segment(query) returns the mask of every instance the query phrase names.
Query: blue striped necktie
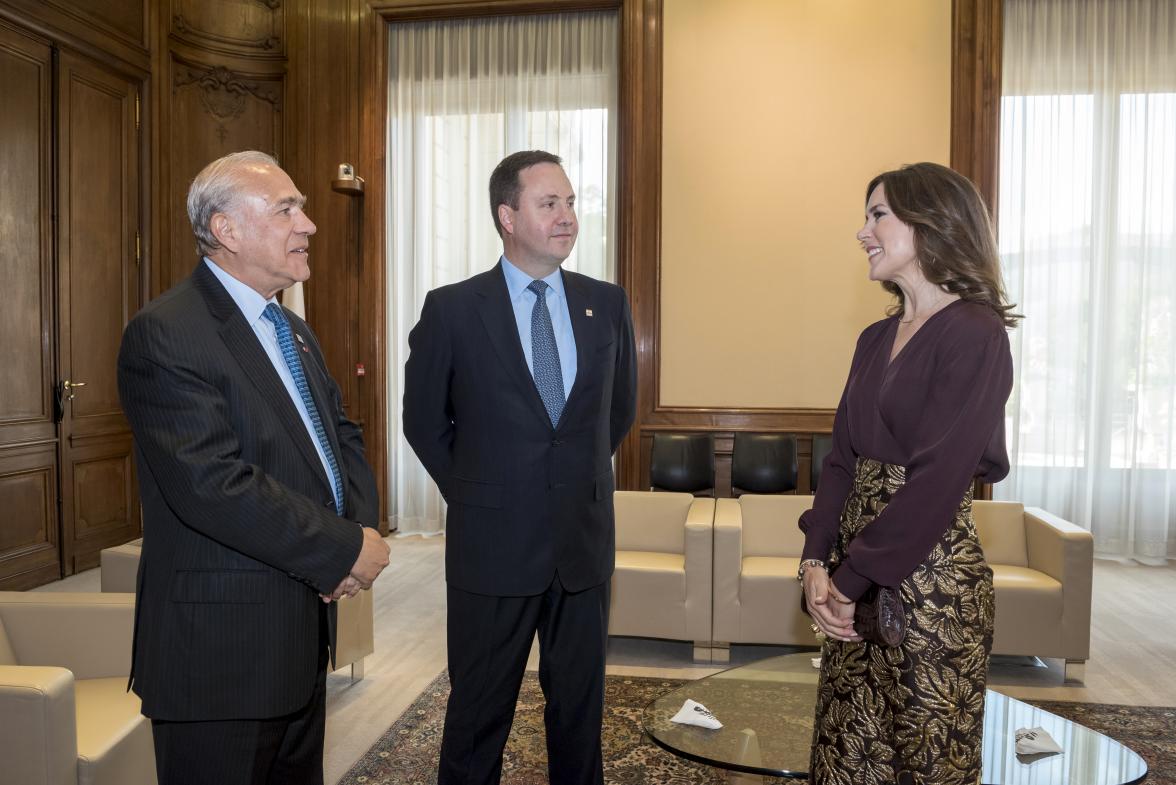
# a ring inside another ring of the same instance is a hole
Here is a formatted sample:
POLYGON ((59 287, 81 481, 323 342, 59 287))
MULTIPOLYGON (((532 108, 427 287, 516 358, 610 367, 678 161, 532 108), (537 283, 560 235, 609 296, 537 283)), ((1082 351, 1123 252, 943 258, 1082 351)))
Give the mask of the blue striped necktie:
POLYGON ((289 323, 278 304, 269 303, 262 313, 275 327, 278 343, 284 359, 309 416, 317 440, 325 456, 332 475, 336 512, 341 515, 343 511, 343 494, 341 474, 316 406, 308 386, 289 323))
POLYGON ((550 314, 546 301, 546 292, 548 285, 544 280, 534 280, 527 288, 535 294, 537 298, 531 314, 532 370, 535 383, 553 426, 558 425, 566 400, 561 365, 550 314))

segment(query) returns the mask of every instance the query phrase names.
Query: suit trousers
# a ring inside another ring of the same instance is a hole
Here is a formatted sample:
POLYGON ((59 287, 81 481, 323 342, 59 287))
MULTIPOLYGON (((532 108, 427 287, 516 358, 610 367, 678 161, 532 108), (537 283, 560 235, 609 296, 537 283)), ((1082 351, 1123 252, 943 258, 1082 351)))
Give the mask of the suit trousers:
POLYGON ((574 593, 566 591, 556 575, 547 590, 540 595, 516 597, 479 595, 448 587, 448 658, 451 687, 441 749, 438 785, 493 785, 500 780, 503 750, 511 727, 522 679, 536 631, 540 649, 539 679, 546 701, 544 717, 550 785, 603 785, 601 738, 610 582, 574 593))
POLYGON ((152 720, 158 785, 323 785, 323 751, 325 731, 325 711, 327 655, 327 616, 324 605, 320 617, 320 657, 318 673, 310 701, 298 712, 275 718, 183 722, 160 720, 152 720))

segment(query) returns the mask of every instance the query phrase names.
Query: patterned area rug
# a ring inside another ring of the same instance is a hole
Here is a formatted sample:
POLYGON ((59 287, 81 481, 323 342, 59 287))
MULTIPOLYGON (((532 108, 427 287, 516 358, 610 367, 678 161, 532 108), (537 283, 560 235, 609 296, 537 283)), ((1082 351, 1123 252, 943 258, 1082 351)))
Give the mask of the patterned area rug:
MULTIPOLYGON (((603 740, 606 784, 612 785, 722 785, 726 777, 717 770, 677 758, 646 739, 641 726, 642 709, 655 698, 684 684, 682 680, 607 676, 603 740)), ((442 672, 340 781, 340 785, 436 785, 436 770, 449 685, 447 674, 442 672)), ((1033 701, 1035 705, 1113 737, 1140 753, 1149 763, 1148 785, 1176 785, 1176 708, 1157 708, 1078 703, 1033 701)), ((526 673, 504 759, 502 785, 547 785, 545 740, 543 724, 543 698, 535 673, 526 673)), ((796 780, 771 780, 795 784, 796 780)))
MULTIPOLYGON (((607 676, 603 739, 605 779, 609 785, 685 785, 726 783, 723 775, 717 770, 674 757, 646 738, 641 725, 642 710, 652 700, 684 683, 680 680, 607 676)), ((435 785, 443 721, 449 688, 447 672, 440 674, 341 780, 339 785, 435 785)), ((545 735, 543 723, 544 700, 535 672, 526 672, 504 758, 502 785, 547 785, 545 735)))

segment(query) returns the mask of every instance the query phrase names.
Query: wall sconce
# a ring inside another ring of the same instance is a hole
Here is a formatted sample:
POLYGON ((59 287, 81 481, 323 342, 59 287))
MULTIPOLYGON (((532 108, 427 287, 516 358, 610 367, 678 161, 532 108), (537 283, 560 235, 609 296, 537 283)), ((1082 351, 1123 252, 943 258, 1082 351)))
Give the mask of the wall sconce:
POLYGON ((364 182, 363 178, 356 175, 351 164, 347 163, 340 163, 338 167, 337 177, 331 181, 331 187, 334 191, 351 196, 362 196, 364 192, 364 182))

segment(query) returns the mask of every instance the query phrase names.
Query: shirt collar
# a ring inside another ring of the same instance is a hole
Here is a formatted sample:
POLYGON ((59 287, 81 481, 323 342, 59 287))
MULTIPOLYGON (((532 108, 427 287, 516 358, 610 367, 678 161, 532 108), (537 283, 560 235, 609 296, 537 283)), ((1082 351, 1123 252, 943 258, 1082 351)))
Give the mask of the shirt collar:
MULTIPOLYGON (((500 258, 511 301, 517 300, 532 282, 534 279, 513 264, 504 255, 500 258)), ((556 295, 564 296, 564 283, 560 268, 558 268, 543 279, 551 288, 556 295)))
POLYGON ((248 324, 252 325, 260 318, 266 306, 270 303, 277 303, 276 298, 266 299, 255 290, 234 277, 206 256, 203 260, 211 271, 225 288, 240 310, 245 317, 248 324))

